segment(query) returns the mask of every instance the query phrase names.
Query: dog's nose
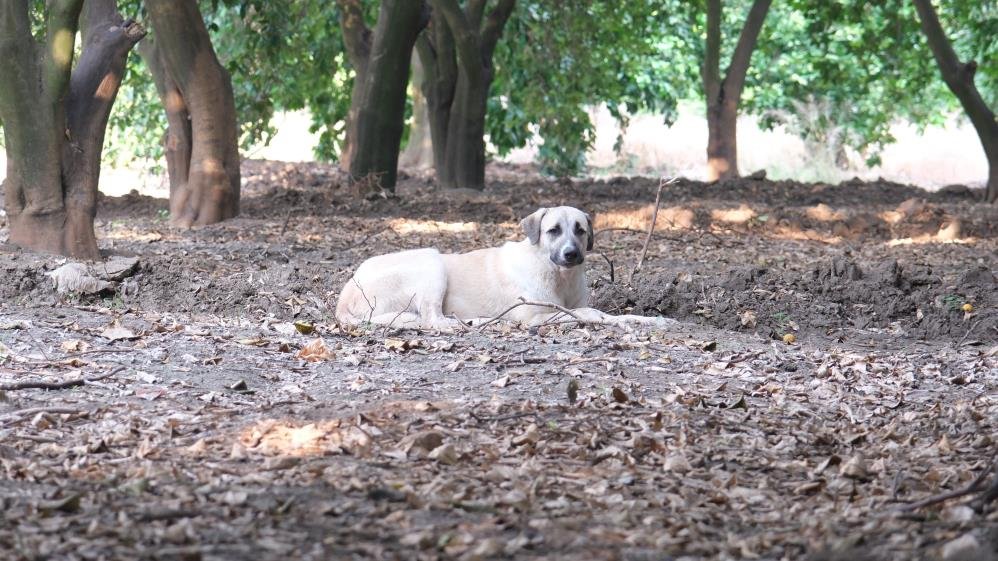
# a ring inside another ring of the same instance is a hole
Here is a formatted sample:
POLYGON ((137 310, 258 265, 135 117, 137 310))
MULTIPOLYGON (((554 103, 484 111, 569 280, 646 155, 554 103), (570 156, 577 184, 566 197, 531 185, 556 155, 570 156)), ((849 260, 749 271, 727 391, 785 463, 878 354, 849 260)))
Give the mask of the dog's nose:
POLYGON ((580 257, 580 253, 577 247, 567 247, 563 252, 563 258, 568 262, 574 262, 578 261, 580 257))

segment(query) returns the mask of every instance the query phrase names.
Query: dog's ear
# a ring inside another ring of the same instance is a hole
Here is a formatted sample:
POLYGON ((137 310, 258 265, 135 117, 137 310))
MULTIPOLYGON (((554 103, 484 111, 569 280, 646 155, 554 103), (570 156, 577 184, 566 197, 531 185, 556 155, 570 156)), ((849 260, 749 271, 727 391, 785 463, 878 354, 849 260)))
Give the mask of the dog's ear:
POLYGON ((539 243, 541 232, 541 221, 547 210, 546 208, 541 208, 536 211, 522 220, 520 223, 521 228, 532 244, 535 245, 539 243))
POLYGON ((594 232, 592 220, 589 214, 585 215, 587 222, 587 242, 586 251, 592 251, 594 244, 594 232))

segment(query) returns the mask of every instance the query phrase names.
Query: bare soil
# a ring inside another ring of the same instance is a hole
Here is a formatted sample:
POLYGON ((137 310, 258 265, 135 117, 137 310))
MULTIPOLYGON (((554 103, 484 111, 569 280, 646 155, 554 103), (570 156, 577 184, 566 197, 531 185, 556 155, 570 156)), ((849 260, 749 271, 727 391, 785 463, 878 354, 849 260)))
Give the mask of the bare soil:
POLYGON ((825 185, 746 179, 717 186, 682 180, 663 188, 658 223, 639 273, 633 274, 651 219, 658 178, 550 181, 516 166, 493 166, 486 193, 440 193, 424 176, 404 176, 398 197, 355 201, 341 173, 326 165, 246 161, 241 218, 214 226, 181 232, 165 222, 166 201, 137 195, 101 199, 97 234, 107 255, 138 257, 137 272, 98 295, 57 294, 47 274, 63 261, 4 248, 0 257, 0 457, 0 559, 531 559, 951 558, 961 542, 967 559, 998 558, 996 505, 981 492, 910 511, 904 505, 969 484, 989 467, 998 444, 998 208, 977 202, 974 192, 957 186, 935 193, 884 182, 825 185), (527 331, 504 324, 459 333, 341 330, 331 317, 339 287, 359 263, 371 255, 427 245, 460 252, 520 237, 516 222, 538 206, 572 204, 593 213, 599 234, 588 262, 595 306, 607 311, 665 315, 681 321, 675 329, 645 333, 563 323, 527 331), (21 387, 88 380, 60 390, 21 387))

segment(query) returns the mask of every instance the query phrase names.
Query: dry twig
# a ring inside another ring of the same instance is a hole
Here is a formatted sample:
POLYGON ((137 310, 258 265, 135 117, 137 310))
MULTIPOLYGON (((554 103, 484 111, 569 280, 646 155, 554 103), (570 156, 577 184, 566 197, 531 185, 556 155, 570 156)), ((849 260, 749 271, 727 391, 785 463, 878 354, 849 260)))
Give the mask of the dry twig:
POLYGON ((909 512, 942 503, 951 500, 982 492, 982 502, 986 503, 998 497, 998 477, 991 485, 985 486, 985 481, 998 465, 998 457, 996 457, 972 482, 963 488, 931 496, 925 499, 897 507, 902 512, 909 512))
POLYGON ((584 320, 570 310, 560 305, 552 303, 528 301, 521 297, 519 302, 510 306, 499 314, 491 318, 478 326, 481 329, 499 321, 506 315, 513 310, 519 307, 527 305, 554 309, 573 318, 577 321, 584 322, 584 320))
POLYGON ((664 187, 676 182, 677 178, 661 178, 656 193, 655 204, 650 225, 638 260, 635 266, 632 270, 627 284, 631 284, 635 276, 640 270, 647 255, 648 247, 654 231, 661 203, 661 194, 664 187))
POLYGON ((0 391, 14 391, 26 389, 37 389, 52 390, 63 389, 87 384, 108 378, 125 369, 125 366, 120 366, 107 373, 93 377, 88 378, 84 377, 58 382, 29 381, 4 384, 0 384, 0 391))

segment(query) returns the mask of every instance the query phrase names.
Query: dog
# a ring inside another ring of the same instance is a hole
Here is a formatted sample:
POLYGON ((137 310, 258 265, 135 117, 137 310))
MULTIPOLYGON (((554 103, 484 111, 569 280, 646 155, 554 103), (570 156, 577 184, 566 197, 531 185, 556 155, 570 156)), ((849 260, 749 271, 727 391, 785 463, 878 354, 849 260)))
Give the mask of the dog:
POLYGON ((584 264, 587 251, 593 249, 594 235, 591 217, 575 207, 540 208, 519 223, 527 239, 460 254, 443 254, 434 248, 409 250, 373 257, 362 263, 341 291, 336 310, 336 319, 343 325, 371 324, 420 329, 454 329, 469 321, 477 325, 499 316, 526 326, 536 326, 559 318, 599 324, 665 326, 676 323, 672 319, 629 315, 611 315, 589 307, 589 291, 584 264), (546 305, 530 305, 523 302, 542 303, 546 305))

